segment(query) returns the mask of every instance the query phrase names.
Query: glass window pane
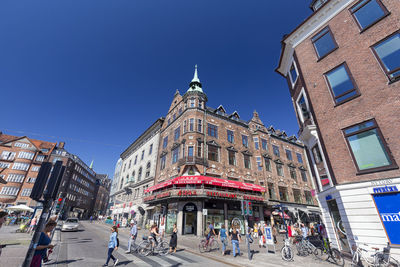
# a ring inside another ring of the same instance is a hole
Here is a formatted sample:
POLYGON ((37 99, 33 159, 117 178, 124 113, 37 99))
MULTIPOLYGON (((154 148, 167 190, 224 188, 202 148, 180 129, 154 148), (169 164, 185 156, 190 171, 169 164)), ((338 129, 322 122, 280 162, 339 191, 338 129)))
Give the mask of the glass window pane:
MULTIPOLYGON (((380 43, 374 46, 374 48, 379 57, 384 65, 387 71, 392 71, 398 68, 400 68, 400 34, 397 34, 380 43)), ((398 73, 397 76, 399 75, 398 73)))
POLYGON ((293 83, 296 81, 297 77, 297 72, 294 65, 293 64, 290 70, 291 79, 293 83))
POLYGON ((363 170, 385 166, 391 165, 391 161, 379 136, 376 128, 368 131, 357 134, 353 136, 348 137, 348 139, 359 169, 363 170))
MULTIPOLYGON (((335 97, 344 93, 352 89, 354 89, 354 86, 348 74, 344 65, 342 65, 337 68, 326 74, 327 78, 335 97)), ((348 95, 346 98, 349 97, 348 95)))
POLYGON ((336 99, 336 102, 339 103, 351 97, 356 95, 358 93, 355 91, 356 90, 352 91, 336 99))
POLYGON ((371 127, 375 125, 373 121, 368 121, 363 123, 362 123, 345 130, 345 134, 350 134, 357 131, 368 128, 369 127, 371 127))
MULTIPOLYGON (((385 15, 385 13, 377 2, 376 0, 371 0, 366 4, 354 13, 355 17, 356 17, 358 22, 363 29, 367 27, 385 15)), ((352 9, 355 10, 355 8, 352 9)))
POLYGON ((330 33, 328 32, 319 39, 316 41, 314 43, 319 59, 320 58, 324 56, 330 52, 335 48, 335 44, 330 33))

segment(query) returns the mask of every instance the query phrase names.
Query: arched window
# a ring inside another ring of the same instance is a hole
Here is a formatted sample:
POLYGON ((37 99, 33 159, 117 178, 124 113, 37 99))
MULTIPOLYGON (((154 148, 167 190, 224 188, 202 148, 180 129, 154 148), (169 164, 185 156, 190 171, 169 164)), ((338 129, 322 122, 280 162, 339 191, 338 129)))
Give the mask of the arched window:
POLYGON ((141 179, 142 171, 142 167, 140 167, 138 173, 138 179, 136 180, 140 181, 141 179))

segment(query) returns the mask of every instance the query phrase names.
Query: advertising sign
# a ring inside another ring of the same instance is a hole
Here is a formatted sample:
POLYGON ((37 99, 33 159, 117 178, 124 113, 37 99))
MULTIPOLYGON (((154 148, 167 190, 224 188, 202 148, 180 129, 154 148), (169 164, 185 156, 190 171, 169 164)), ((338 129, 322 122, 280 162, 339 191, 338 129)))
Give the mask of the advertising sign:
MULTIPOLYGON (((386 231, 388 237, 391 244, 400 245, 400 204, 399 206, 400 200, 400 193, 397 186, 393 186, 388 190, 381 190, 385 193, 377 193, 373 194, 373 197, 382 222, 386 231)), ((374 192, 382 192, 375 188, 374 192)))
POLYGON ((265 227, 265 228, 266 244, 269 245, 274 245, 272 232, 272 228, 270 227, 265 227))

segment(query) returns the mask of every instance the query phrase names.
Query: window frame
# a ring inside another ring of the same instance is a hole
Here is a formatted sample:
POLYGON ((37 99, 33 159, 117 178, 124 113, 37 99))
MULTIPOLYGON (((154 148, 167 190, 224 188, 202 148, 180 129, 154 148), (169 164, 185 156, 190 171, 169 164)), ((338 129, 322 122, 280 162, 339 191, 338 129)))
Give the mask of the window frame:
POLYGON ((218 126, 210 123, 207 123, 207 135, 215 138, 218 139, 218 126), (213 133, 215 134, 212 134, 213 133))
POLYGON ((352 125, 342 129, 343 136, 345 140, 352 159, 357 171, 356 175, 366 174, 371 173, 390 170, 397 169, 399 168, 387 144, 381 131, 379 126, 376 121, 374 117, 373 119, 363 121, 352 125), (360 170, 355 157, 352 149, 349 142, 348 137, 354 136, 354 135, 375 129, 383 145, 383 147, 389 158, 391 162, 391 165, 373 168, 368 169, 364 170, 360 170), (375 125, 347 134, 345 132, 346 130, 367 122, 373 122, 374 124, 375 125))
POLYGON ((299 77, 299 73, 296 62, 293 60, 288 72, 289 79, 291 83, 292 89, 294 89, 296 83, 299 77), (292 68, 293 67, 297 75, 295 80, 294 78, 294 82, 293 79, 291 72, 292 68))
POLYGON ((317 62, 319 62, 320 61, 339 48, 338 44, 337 43, 329 26, 329 25, 319 31, 310 39, 313 45, 313 47, 317 57, 317 62), (334 45, 334 48, 322 56, 320 56, 317 49, 315 45, 316 42, 324 36, 327 35, 325 34, 329 34, 330 35, 334 45), (327 29, 328 30, 326 33, 320 36, 315 40, 313 40, 313 39, 327 29))
POLYGON ((247 149, 249 146, 249 139, 247 135, 243 135, 242 133, 242 146, 246 147, 247 149), (246 139, 246 143, 244 142, 246 139))
POLYGON ((208 144, 207 147, 207 160, 213 161, 216 162, 220 162, 219 158, 220 150, 219 152, 220 148, 217 146, 213 146, 215 145, 208 144), (214 160, 215 159, 210 159, 210 147, 216 148, 216 159, 214 160))
POLYGON ((370 46, 370 48, 372 51, 377 60, 385 74, 389 81, 389 83, 393 83, 400 80, 400 75, 394 78, 390 78, 389 75, 393 73, 398 72, 400 71, 400 67, 389 72, 387 70, 384 63, 380 57, 379 56, 374 47, 375 46, 383 42, 397 34, 399 34, 400 36, 400 30, 396 30, 396 31, 382 39, 370 46))
POLYGON ((232 144, 233 144, 235 139, 234 136, 234 131, 227 129, 227 141, 232 144), (230 140, 230 135, 232 137, 231 139, 233 140, 230 140))
POLYGON ((361 96, 361 94, 358 87, 348 66, 346 62, 344 62, 340 64, 329 70, 322 75, 326 78, 325 79, 328 87, 334 102, 335 107, 350 101, 360 96, 361 96), (327 75, 331 72, 332 72, 341 67, 344 66, 345 70, 353 85, 353 89, 347 91, 337 96, 336 97, 332 88, 327 75), (356 94, 339 102, 336 101, 336 99, 340 98, 352 92, 353 91, 357 92, 356 93, 356 94))
POLYGON ((231 150, 228 150, 228 165, 232 166, 236 166, 237 165, 236 158, 236 152, 231 150), (233 164, 231 164, 231 155, 233 155, 233 164))
POLYGON ((351 10, 361 2, 365 0, 359 0, 353 5, 349 8, 349 11, 353 19, 360 30, 360 34, 362 33, 376 24, 383 19, 391 14, 381 1, 382 0, 367 0, 367 2, 366 2, 354 11, 351 10), (384 13, 384 15, 370 24, 364 28, 363 29, 355 15, 355 13, 358 11, 363 7, 367 5, 367 4, 372 1, 376 1, 379 6, 380 6, 384 13))
POLYGON ((279 146, 275 145, 272 145, 273 150, 273 154, 277 157, 280 157, 280 151, 279 146), (277 148, 276 152, 277 150, 277 153, 275 153, 275 152, 275 148, 277 148))
POLYGON ((251 169, 251 156, 249 155, 243 154, 243 164, 245 165, 243 165, 245 169, 251 169), (248 162, 248 166, 246 166, 246 162, 248 162))
POLYGON ((293 157, 292 152, 290 149, 285 149, 286 158, 290 161, 293 161, 293 157))

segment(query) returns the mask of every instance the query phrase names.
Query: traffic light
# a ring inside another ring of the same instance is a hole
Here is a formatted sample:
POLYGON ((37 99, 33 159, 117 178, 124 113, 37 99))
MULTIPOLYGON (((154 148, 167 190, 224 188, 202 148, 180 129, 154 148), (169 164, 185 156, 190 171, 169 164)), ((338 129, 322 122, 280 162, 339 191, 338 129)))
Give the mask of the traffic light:
POLYGON ((60 209, 63 198, 58 198, 58 200, 56 204, 56 211, 58 212, 60 209))
POLYGON ((252 216, 253 214, 252 208, 252 204, 249 200, 247 203, 247 215, 252 216))

